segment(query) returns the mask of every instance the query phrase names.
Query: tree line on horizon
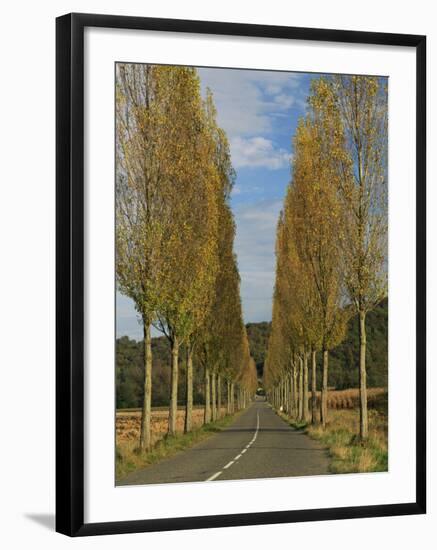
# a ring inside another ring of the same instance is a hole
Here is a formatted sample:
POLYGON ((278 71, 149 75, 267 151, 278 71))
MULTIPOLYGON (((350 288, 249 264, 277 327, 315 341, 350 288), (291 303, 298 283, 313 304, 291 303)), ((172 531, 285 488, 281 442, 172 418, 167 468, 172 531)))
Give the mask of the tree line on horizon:
MULTIPOLYGON (((144 343, 124 335, 116 339, 116 409, 141 408, 143 396, 144 343)), ((366 330, 368 337, 366 357, 366 363, 368 387, 379 388, 386 388, 388 384, 387 360, 388 356, 388 301, 384 300, 366 317, 366 330)), ((345 339, 329 353, 329 387, 338 390, 349 389, 357 385, 357 358, 359 354, 358 328, 360 323, 356 314, 348 323, 345 339)), ((153 368, 152 374, 153 382, 152 407, 168 407, 170 398, 170 374, 169 367, 171 355, 167 339, 163 336, 154 336, 152 340, 153 368)), ((255 361, 258 372, 258 378, 261 379, 271 324, 270 322, 251 322, 246 324, 246 329, 251 355, 255 361)), ((204 406, 204 375, 202 369, 194 369, 193 380, 193 402, 195 406, 204 406)), ((179 408, 185 404, 186 394, 185 380, 186 352, 181 345, 180 375, 178 393, 179 408)), ((317 362, 317 391, 320 391, 321 365, 317 362)), ((222 386, 222 403, 226 401, 226 388, 222 386)))
POLYGON ((387 89, 385 81, 376 77, 336 75, 312 80, 306 116, 300 119, 293 141, 292 178, 287 190, 277 227, 276 246, 276 272, 272 316, 272 326, 264 369, 264 382, 269 398, 277 408, 281 408, 300 421, 316 423, 319 419, 324 429, 327 422, 327 403, 329 383, 329 353, 344 340, 350 318, 358 316, 360 421, 359 436, 366 441, 368 433, 366 346, 366 316, 387 297, 387 89), (320 410, 317 410, 317 354, 321 356, 322 370, 320 410))
POLYGON ((205 100, 201 97, 199 77, 195 68, 118 63, 116 67, 116 269, 118 289, 133 300, 143 324, 143 359, 140 449, 147 452, 151 447, 152 359, 151 326, 157 327, 167 339, 170 353, 170 392, 168 434, 175 435, 178 400, 180 353, 184 352, 185 390, 185 433, 192 430, 193 390, 193 373, 202 368, 204 383, 204 423, 216 420, 221 414, 223 386, 226 390, 228 414, 246 405, 257 384, 256 367, 251 355, 242 315, 239 275, 234 250, 235 224, 229 203, 234 176, 226 133, 218 126, 212 94, 208 89, 205 100))

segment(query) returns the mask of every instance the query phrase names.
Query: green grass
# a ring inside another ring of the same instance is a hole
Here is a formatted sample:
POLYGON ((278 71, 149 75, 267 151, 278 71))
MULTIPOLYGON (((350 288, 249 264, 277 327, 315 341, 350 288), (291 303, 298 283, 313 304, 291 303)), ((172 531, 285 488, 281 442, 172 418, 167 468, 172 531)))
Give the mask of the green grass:
POLYGON ((330 409, 328 413, 328 423, 325 429, 319 424, 314 425, 293 421, 281 413, 277 413, 294 427, 305 432, 312 438, 319 441, 328 448, 331 459, 330 469, 332 473, 346 473, 383 472, 388 471, 388 423, 386 410, 382 408, 369 410, 369 438, 363 443, 359 438, 359 411, 355 409, 334 410, 330 409))
POLYGON ((174 436, 167 435, 163 439, 159 440, 151 451, 146 453, 140 451, 138 447, 138 443, 127 442, 116 446, 116 481, 120 480, 133 471, 149 466, 187 449, 221 431, 232 423, 241 411, 233 415, 226 416, 214 422, 209 423, 186 434, 178 434, 174 436))

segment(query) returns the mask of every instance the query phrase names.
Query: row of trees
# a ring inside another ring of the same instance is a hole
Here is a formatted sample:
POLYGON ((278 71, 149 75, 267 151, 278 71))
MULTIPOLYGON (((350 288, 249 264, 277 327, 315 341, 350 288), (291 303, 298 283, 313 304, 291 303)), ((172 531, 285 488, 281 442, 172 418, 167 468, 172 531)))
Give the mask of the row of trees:
POLYGON ((238 274, 233 248, 235 230, 229 199, 234 177, 226 135, 217 125, 212 95, 209 91, 204 101, 201 96, 199 79, 195 68, 131 64, 117 64, 116 81, 116 259, 117 281, 120 291, 131 298, 142 319, 144 331, 144 384, 140 444, 142 451, 150 448, 151 436, 150 432, 152 377, 151 327, 155 326, 167 337, 171 350, 171 389, 169 413, 169 434, 175 434, 178 398, 179 355, 182 345, 187 355, 185 431, 191 431, 193 402, 193 368, 201 365, 205 370, 205 422, 217 418, 221 409, 221 383, 225 383, 228 389, 228 411, 233 412, 235 395, 239 406, 243 406, 256 386, 255 366, 251 358, 242 317, 238 274))
POLYGON ((358 313, 360 348, 358 371, 360 396, 360 436, 364 441, 368 435, 366 368, 366 316, 387 294, 387 89, 384 81, 375 77, 353 76, 334 76, 313 79, 306 117, 300 120, 295 134, 292 175, 277 228, 276 253, 277 261, 271 333, 264 371, 264 381, 270 398, 277 407, 282 406, 299 420, 316 422, 317 352, 322 354, 322 371, 320 409, 320 420, 324 428, 327 422, 328 368, 329 352, 343 340, 349 318, 358 313), (309 404, 309 385, 311 389, 311 411, 309 404))

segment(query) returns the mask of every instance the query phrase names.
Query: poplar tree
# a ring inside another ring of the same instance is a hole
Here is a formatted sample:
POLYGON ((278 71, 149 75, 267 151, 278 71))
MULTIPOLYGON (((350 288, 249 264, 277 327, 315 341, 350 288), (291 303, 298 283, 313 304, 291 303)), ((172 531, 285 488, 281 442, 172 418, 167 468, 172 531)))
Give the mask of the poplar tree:
POLYGON ((368 436, 366 353, 366 315, 383 299, 387 296, 387 234, 388 230, 387 177, 387 124, 388 106, 386 85, 378 77, 356 76, 337 76, 332 79, 330 88, 331 98, 340 114, 345 138, 350 157, 346 160, 342 155, 338 159, 338 170, 340 175, 339 190, 345 212, 345 222, 342 244, 345 252, 343 265, 346 288, 350 299, 359 317, 360 358, 359 362, 360 412, 360 437, 364 441, 368 436))
POLYGON ((239 278, 233 251, 233 246, 235 231, 235 226, 232 213, 227 203, 227 194, 219 204, 220 231, 218 237, 218 260, 220 268, 215 281, 214 298, 206 320, 198 337, 198 343, 196 347, 196 358, 204 369, 205 391, 205 406, 204 423, 211 422, 212 415, 211 400, 212 402, 211 383, 212 372, 228 379, 233 376, 229 365, 235 338, 235 327, 240 325, 241 311, 239 291, 239 278))
POLYGON ((158 325, 167 337, 171 346, 171 388, 168 433, 173 436, 176 432, 178 393, 179 349, 203 323, 213 295, 214 283, 218 267, 217 254, 218 212, 216 189, 219 178, 213 159, 213 141, 210 135, 200 93, 200 83, 195 69, 187 67, 165 67, 166 83, 171 91, 172 99, 168 113, 174 123, 166 138, 166 143, 175 145, 168 147, 172 154, 168 161, 169 190, 166 196, 166 207, 169 211, 171 222, 167 227, 161 276, 160 302, 158 312, 158 325))
MULTIPOLYGON (((233 247, 233 235, 224 234, 223 227, 224 219, 227 215, 228 204, 227 204, 234 181, 235 175, 231 162, 230 149, 226 134, 218 125, 216 119, 216 112, 212 92, 208 89, 206 93, 206 98, 203 103, 205 131, 209 142, 208 162, 212 163, 215 172, 213 189, 217 206, 217 229, 215 237, 216 244, 214 261, 216 265, 215 272, 220 268, 221 260, 220 256, 223 251, 223 238, 229 239, 229 247, 233 247)), ((198 303, 197 307, 202 307, 203 317, 195 325, 186 342, 187 351, 186 394, 185 432, 190 432, 192 423, 193 397, 193 366, 194 350, 202 334, 202 330, 205 324, 207 325, 211 313, 214 309, 214 304, 217 298, 217 279, 214 278, 213 287, 210 287, 210 293, 208 297, 208 303, 198 303)), ((211 418, 209 407, 211 392, 217 405, 213 408, 213 420, 217 417, 221 407, 221 381, 219 373, 213 373, 213 381, 212 385, 208 368, 205 377, 206 384, 205 393, 208 397, 208 410, 205 416, 207 420, 211 418)))
POLYGON ((310 285, 316 299, 312 301, 313 314, 308 315, 308 319, 317 319, 323 357, 321 404, 320 412, 322 425, 326 426, 327 416, 328 369, 328 351, 339 344, 344 336, 347 318, 342 297, 342 274, 340 269, 342 252, 341 235, 344 225, 343 213, 338 196, 338 177, 333 155, 335 151, 341 151, 344 146, 339 119, 335 107, 323 97, 326 85, 323 79, 313 83, 313 94, 309 100, 311 109, 308 118, 299 122, 294 142, 293 181, 294 194, 290 195, 293 199, 289 206, 297 251, 306 274, 312 278, 310 285))
POLYGON ((359 365, 360 409, 360 436, 364 441, 368 435, 366 372, 366 314, 387 296, 387 89, 378 77, 336 76, 317 79, 312 83, 307 116, 299 121, 294 140, 294 157, 292 171, 292 182, 289 186, 278 225, 276 281, 273 308, 272 330, 266 362, 265 380, 270 386, 269 392, 277 406, 280 401, 278 387, 282 382, 284 362, 278 348, 282 347, 291 356, 294 367, 294 393, 296 388, 296 356, 299 366, 299 416, 305 416, 303 407, 307 353, 311 351, 312 373, 312 418, 315 419, 316 351, 321 348, 323 359, 321 421, 325 426, 327 417, 328 351, 341 342, 353 306, 359 317, 360 356, 359 365), (289 342, 283 335, 289 335, 289 342))
POLYGON ((164 244, 167 227, 171 221, 162 205, 166 202, 168 179, 161 159, 172 155, 171 147, 164 138, 174 124, 168 114, 168 109, 171 99, 162 81, 164 76, 160 67, 147 65, 117 64, 116 69, 116 263, 117 285, 120 291, 132 299, 143 323, 144 341, 144 374, 140 437, 140 450, 148 450, 151 444, 150 421, 151 416, 152 372, 151 325, 155 318, 158 307, 164 244))

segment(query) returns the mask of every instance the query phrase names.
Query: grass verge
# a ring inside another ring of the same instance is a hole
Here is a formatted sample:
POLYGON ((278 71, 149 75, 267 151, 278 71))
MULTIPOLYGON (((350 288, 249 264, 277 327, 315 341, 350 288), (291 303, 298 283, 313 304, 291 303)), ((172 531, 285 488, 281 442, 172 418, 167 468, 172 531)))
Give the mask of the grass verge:
POLYGON ((141 452, 138 448, 138 442, 124 442, 116 446, 116 481, 119 481, 131 472, 148 466, 170 457, 193 446, 229 426, 242 411, 232 415, 226 416, 214 422, 209 423, 186 434, 178 434, 174 436, 166 436, 157 442, 150 452, 146 453, 141 452))
POLYGON ((300 422, 295 422, 281 413, 277 413, 298 430, 302 430, 312 438, 319 441, 328 448, 331 459, 330 469, 332 473, 348 473, 381 472, 388 471, 388 422, 386 413, 375 409, 369 409, 369 436, 367 441, 361 442, 359 438, 359 411, 355 409, 334 410, 330 409, 328 413, 328 424, 324 430, 320 424, 313 425, 300 422))

